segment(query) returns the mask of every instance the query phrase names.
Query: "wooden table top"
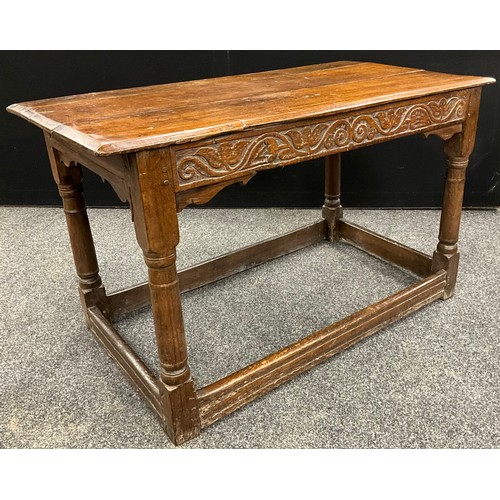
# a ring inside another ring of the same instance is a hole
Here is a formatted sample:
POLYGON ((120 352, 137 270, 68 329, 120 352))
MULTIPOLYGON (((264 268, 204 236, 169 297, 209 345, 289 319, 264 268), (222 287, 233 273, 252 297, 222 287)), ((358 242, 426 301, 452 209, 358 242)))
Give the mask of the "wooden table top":
POLYGON ((240 131, 255 127, 329 115, 391 102, 495 83, 494 78, 452 75, 373 63, 343 61, 295 68, 161 85, 92 93, 13 104, 7 110, 26 119, 57 137, 66 139, 98 156, 125 153, 203 139, 229 132, 240 131))

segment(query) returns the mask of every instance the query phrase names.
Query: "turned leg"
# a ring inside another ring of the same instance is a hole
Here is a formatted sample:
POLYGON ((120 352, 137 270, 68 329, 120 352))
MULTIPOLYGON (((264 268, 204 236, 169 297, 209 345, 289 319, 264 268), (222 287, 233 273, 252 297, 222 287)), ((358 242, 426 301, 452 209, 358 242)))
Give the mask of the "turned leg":
POLYGON ((341 184, 341 163, 340 154, 336 154, 325 157, 325 200, 322 209, 323 218, 327 221, 327 231, 326 238, 333 242, 338 239, 337 221, 343 216, 343 209, 340 202, 341 184))
POLYGON ((152 308, 160 367, 160 388, 162 412, 165 431, 175 444, 180 444, 198 435, 200 431, 200 419, 195 388, 188 364, 179 286, 176 268, 176 247, 179 241, 179 236, 175 196, 170 183, 163 178, 161 170, 168 158, 160 151, 137 153, 131 166, 131 201, 137 238, 144 254, 144 258, 148 269, 152 308))
POLYGON ((82 195, 83 191, 82 184, 82 169, 77 163, 70 163, 68 167, 63 163, 57 150, 53 149, 47 141, 48 152, 53 175, 62 199, 75 266, 79 281, 79 289, 82 306, 86 320, 88 323, 87 309, 92 306, 98 306, 104 314, 108 315, 107 298, 99 273, 98 263, 84 200, 82 195))
POLYGON ((458 240, 465 182, 465 175, 470 155, 473 150, 476 132, 480 95, 480 88, 472 92, 466 121, 461 132, 453 136, 445 142, 445 149, 447 170, 439 232, 439 242, 433 256, 432 270, 435 271, 443 269, 447 271, 447 284, 444 292, 443 299, 447 299, 453 295, 457 278, 459 255, 457 244, 458 240))
POLYGON ((441 216, 439 235, 439 242, 433 256, 432 270, 436 271, 444 268, 447 272, 447 283, 443 298, 448 298, 453 295, 457 277, 459 257, 458 247, 457 246, 462 205, 464 185, 465 181, 465 171, 468 163, 467 159, 460 158, 449 156, 447 160, 447 174, 441 216))

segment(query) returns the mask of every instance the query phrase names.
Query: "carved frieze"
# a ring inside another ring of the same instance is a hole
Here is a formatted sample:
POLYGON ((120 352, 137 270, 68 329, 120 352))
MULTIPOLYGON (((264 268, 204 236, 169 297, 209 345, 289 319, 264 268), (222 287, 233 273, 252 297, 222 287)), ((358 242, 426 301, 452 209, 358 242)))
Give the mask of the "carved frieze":
POLYGON ((319 119, 315 123, 269 131, 264 131, 257 135, 235 138, 222 138, 202 146, 182 148, 176 152, 176 164, 179 186, 196 184, 207 179, 215 179, 244 171, 283 165, 340 151, 344 151, 361 145, 378 142, 384 139, 427 130, 433 127, 463 121, 467 112, 468 95, 464 93, 445 97, 428 98, 417 103, 379 108, 370 113, 364 111, 340 117, 319 119))

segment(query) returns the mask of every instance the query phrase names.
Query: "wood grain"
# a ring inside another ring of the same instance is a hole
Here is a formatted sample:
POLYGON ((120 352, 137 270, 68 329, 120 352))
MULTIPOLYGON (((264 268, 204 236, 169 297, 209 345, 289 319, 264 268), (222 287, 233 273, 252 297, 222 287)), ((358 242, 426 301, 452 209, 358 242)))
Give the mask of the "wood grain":
POLYGON ((442 270, 437 273, 352 315, 317 332, 245 368, 201 389, 197 393, 199 401, 202 426, 205 427, 266 393, 301 373, 315 366, 328 358, 378 331, 382 328, 441 297, 446 283, 446 273, 442 270))
POLYGON ((16 104, 7 109, 44 129, 53 174, 63 201, 84 310, 90 328, 158 414, 170 439, 177 445, 197 436, 202 428, 391 323, 436 299, 452 296, 458 269, 458 238, 465 172, 474 145, 481 86, 495 81, 491 78, 450 75, 386 65, 346 61, 222 78, 95 93, 16 104), (196 288, 324 239, 336 240, 340 238, 372 254, 426 278, 415 284, 197 391, 190 371, 180 292, 196 288), (439 240, 433 258, 343 220, 340 199, 340 152, 416 133, 433 133, 444 139, 447 167, 439 240), (246 182, 259 171, 326 156, 323 221, 247 247, 178 272, 176 266, 176 248, 179 242, 178 212, 191 203, 204 203, 232 182, 246 182), (122 199, 130 201, 136 236, 148 268, 149 283, 107 295, 101 280, 82 193, 82 164, 108 180, 122 199), (159 361, 158 381, 111 325, 111 318, 151 302, 159 361))
POLYGON ((134 217, 134 225, 137 240, 142 249, 145 263, 148 268, 149 285, 160 369, 159 384, 164 429, 174 444, 180 444, 198 435, 200 431, 200 421, 194 385, 188 361, 188 356, 178 278, 176 267, 176 247, 179 241, 179 233, 175 195, 171 185, 162 181, 162 168, 169 159, 163 150, 141 152, 134 156, 130 169, 130 188, 134 217))
MULTIPOLYGON (((320 241, 325 238, 325 222, 322 220, 282 235, 264 240, 252 245, 242 248, 178 271, 179 288, 181 292, 190 291, 262 264, 271 260, 304 248, 320 241)), ((149 283, 144 283, 139 285, 115 292, 108 296, 110 310, 114 316, 123 315, 148 305, 151 301, 149 283)))
POLYGON ((339 222, 339 232, 341 238, 356 247, 374 256, 410 271, 418 276, 427 277, 431 272, 432 257, 407 246, 342 219, 339 222))
POLYGON ((335 155, 330 155, 325 158, 325 198, 322 210, 322 215, 326 223, 326 238, 333 242, 339 240, 338 223, 343 214, 343 208, 340 201, 341 187, 341 154, 335 155))
POLYGON ((433 256, 432 270, 447 269, 447 285, 443 299, 450 298, 454 293, 457 278, 459 261, 458 242, 461 216, 467 167, 475 143, 481 92, 481 88, 475 88, 472 92, 467 118, 460 133, 454 135, 445 141, 445 148, 447 172, 443 197, 443 204, 441 214, 439 234, 439 242, 433 256))
POLYGON ((92 306, 88 311, 90 329, 100 343, 125 373, 136 388, 145 398, 157 414, 161 417, 160 392, 157 382, 153 374, 118 333, 97 306, 92 306))
POLYGON ((469 88, 494 82, 491 78, 451 75, 371 63, 352 62, 317 65, 291 70, 282 70, 138 88, 95 93, 9 105, 8 111, 21 116, 54 135, 78 143, 96 155, 109 155, 191 141, 275 123, 324 116, 404 99, 469 88))
POLYGON ((247 175, 236 179, 231 179, 211 185, 198 187, 191 190, 176 192, 177 212, 181 212, 186 207, 191 204, 204 204, 208 202, 224 188, 237 182, 241 185, 246 185, 257 172, 251 172, 247 175))
POLYGON ((108 303, 106 293, 100 276, 96 252, 83 194, 83 173, 80 164, 71 162, 67 165, 61 160, 61 153, 53 148, 46 134, 45 134, 47 150, 53 176, 62 200, 75 268, 78 278, 80 299, 85 318, 88 324, 87 308, 98 305, 104 313, 108 314, 108 303))
POLYGON ((327 155, 335 154, 409 135, 447 127, 451 124, 463 122, 466 118, 470 91, 459 91, 439 95, 408 100, 372 107, 367 110, 362 110, 287 124, 274 125, 239 133, 226 134, 204 141, 172 147, 176 169, 174 180, 178 185, 176 189, 182 190, 218 182, 220 178, 228 179, 247 175, 252 172, 297 163, 327 155))

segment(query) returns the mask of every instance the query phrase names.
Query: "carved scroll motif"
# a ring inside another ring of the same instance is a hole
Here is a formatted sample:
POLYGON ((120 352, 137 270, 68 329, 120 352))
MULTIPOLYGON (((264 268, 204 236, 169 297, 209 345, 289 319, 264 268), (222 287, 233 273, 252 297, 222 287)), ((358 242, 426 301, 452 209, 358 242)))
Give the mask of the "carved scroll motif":
POLYGON ((464 119, 467 107, 467 95, 449 96, 415 104, 379 110, 369 114, 365 112, 345 118, 330 119, 319 123, 291 128, 287 130, 267 132, 257 137, 224 140, 205 146, 177 151, 177 168, 180 185, 192 184, 208 178, 218 178, 235 172, 267 166, 279 165, 327 154, 331 152, 377 141, 385 137, 392 137, 442 124, 464 119))

